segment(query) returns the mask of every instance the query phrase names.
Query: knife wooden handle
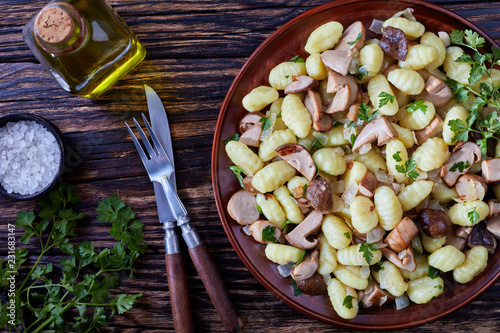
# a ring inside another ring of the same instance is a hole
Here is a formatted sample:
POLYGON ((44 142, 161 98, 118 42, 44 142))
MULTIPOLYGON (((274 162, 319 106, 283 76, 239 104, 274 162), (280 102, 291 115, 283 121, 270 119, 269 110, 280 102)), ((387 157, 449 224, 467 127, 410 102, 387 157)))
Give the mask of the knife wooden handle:
POLYGON ((200 243, 199 245, 193 248, 189 249, 189 253, 201 279, 220 317, 223 324, 228 332, 237 332, 243 325, 243 323, 231 301, 227 292, 223 285, 222 279, 207 249, 203 243, 200 243))
POLYGON ((167 274, 170 296, 171 305, 173 316, 175 332, 188 333, 193 333, 194 331, 191 310, 190 306, 189 295, 185 270, 181 253, 165 254, 167 274))

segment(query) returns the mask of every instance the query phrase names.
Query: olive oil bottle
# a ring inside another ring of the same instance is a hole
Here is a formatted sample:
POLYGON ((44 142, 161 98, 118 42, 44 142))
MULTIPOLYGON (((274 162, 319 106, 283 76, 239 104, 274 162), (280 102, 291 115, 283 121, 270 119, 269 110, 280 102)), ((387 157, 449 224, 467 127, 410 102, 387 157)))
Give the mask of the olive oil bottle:
POLYGON ((98 97, 144 59, 146 53, 144 48, 137 38, 115 11, 103 0, 55 0, 44 7, 23 29, 23 38, 35 56, 54 77, 64 90, 72 94, 79 95, 90 98, 98 97))

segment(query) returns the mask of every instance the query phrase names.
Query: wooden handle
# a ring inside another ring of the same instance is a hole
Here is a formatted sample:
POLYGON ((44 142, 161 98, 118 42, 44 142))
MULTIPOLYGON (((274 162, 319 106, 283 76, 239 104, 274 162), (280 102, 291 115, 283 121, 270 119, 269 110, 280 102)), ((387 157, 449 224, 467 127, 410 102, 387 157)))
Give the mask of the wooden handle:
POLYGON ((184 266, 181 253, 176 253, 174 254, 166 254, 165 257, 171 305, 173 315, 175 332, 190 333, 194 332, 187 282, 184 266))
POLYGON ((220 317, 223 324, 228 332, 237 332, 243 325, 241 318, 238 315, 229 297, 229 295, 223 285, 222 279, 208 251, 202 242, 201 244, 189 250, 192 260, 205 287, 220 317))

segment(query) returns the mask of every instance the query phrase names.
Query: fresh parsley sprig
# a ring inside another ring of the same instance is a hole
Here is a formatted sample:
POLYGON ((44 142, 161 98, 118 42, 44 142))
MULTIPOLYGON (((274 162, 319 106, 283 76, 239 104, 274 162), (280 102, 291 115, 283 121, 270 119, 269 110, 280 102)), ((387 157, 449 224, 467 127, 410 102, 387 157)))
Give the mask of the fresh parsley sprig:
POLYGON ((353 306, 352 301, 354 298, 354 296, 350 295, 346 295, 346 296, 343 301, 343 306, 347 308, 348 309, 352 309, 353 306))
POLYGON ((347 44, 351 46, 355 44, 359 41, 362 36, 362 32, 359 32, 355 40, 347 43, 347 44))
MULTIPOLYGON (((417 165, 415 161, 414 162, 413 157, 411 157, 405 161, 403 165, 398 165, 398 163, 395 167, 397 172, 402 173, 409 177, 410 179, 414 180, 419 177, 419 173, 416 169, 417 165)), ((402 162, 402 159, 400 155, 401 153, 402 152, 398 151, 393 155, 394 160, 397 162, 402 162)))
POLYGON ((376 245, 374 244, 370 244, 366 243, 360 245, 359 252, 363 254, 363 257, 370 266, 374 255, 373 256, 373 252, 378 251, 378 249, 376 245))
POLYGON ((480 216, 476 209, 478 207, 475 207, 467 213, 468 217, 472 225, 474 225, 478 223, 480 216))
POLYGON ((262 229, 262 240, 265 241, 269 241, 273 243, 277 243, 277 240, 275 236, 275 231, 276 227, 274 226, 266 226, 266 227, 262 229))
POLYGON ((380 98, 379 105, 378 107, 380 108, 386 105, 390 102, 391 104, 394 103, 396 97, 383 91, 377 96, 380 98))
MULTIPOLYGON (((115 195, 100 201, 97 209, 99 222, 112 223, 110 232, 117 244, 110 248, 96 248, 93 242, 87 241, 72 245, 69 237, 76 236, 75 226, 84 218, 83 214, 73 210, 73 206, 80 201, 75 188, 63 184, 40 203, 41 211, 37 215, 32 211, 18 213, 15 222, 16 226, 25 229, 20 241, 25 245, 33 238, 40 243, 40 251, 37 259, 24 279, 18 287, 15 296, 17 314, 14 325, 6 325, 11 319, 7 317, 7 305, 3 305, 0 314, 0 326, 11 331, 21 325, 24 332, 37 332, 49 330, 58 332, 73 331, 84 332, 97 331, 116 313, 121 314, 129 310, 142 294, 111 296, 111 291, 119 286, 120 272, 129 270, 129 277, 133 276, 133 265, 140 254, 144 253, 147 245, 143 241, 143 223, 136 219, 133 210, 115 195), (46 260, 45 254, 58 250, 66 256, 59 260, 59 264, 54 263, 40 264, 46 260)), ((28 247, 16 251, 16 269, 26 263, 29 253, 28 247)), ((0 286, 6 286, 8 282, 5 275, 11 269, 4 269, 7 260, 0 260, 0 271, 2 275, 0 286)))
POLYGON ((246 174, 244 170, 240 167, 236 166, 229 166, 228 168, 232 171, 237 178, 241 187, 244 189, 246 189, 243 183, 244 175, 246 174))
POLYGON ((459 172, 462 173, 463 173, 464 170, 469 168, 470 166, 470 164, 468 160, 464 161, 460 161, 455 163, 450 167, 449 171, 452 172, 456 171, 458 169, 459 172))
POLYGON ((424 104, 424 100, 422 99, 420 99, 409 104, 405 107, 406 111, 411 114, 412 113, 418 110, 420 110, 425 114, 427 110, 427 105, 424 104))
POLYGON ((374 110, 374 111, 370 113, 370 107, 364 103, 362 100, 358 109, 359 113, 355 114, 358 118, 359 119, 367 122, 368 123, 372 120, 376 118, 378 111, 379 110, 374 110))

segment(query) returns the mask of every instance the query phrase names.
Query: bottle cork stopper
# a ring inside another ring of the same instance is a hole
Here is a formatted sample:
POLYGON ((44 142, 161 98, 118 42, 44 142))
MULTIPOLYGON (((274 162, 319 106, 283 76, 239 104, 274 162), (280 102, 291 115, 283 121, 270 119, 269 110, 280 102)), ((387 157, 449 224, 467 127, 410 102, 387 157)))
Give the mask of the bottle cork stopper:
POLYGON ((45 43, 55 44, 66 43, 72 38, 75 32, 75 24, 72 18, 64 8, 53 6, 48 6, 40 12, 36 21, 36 29, 39 36, 45 43))

